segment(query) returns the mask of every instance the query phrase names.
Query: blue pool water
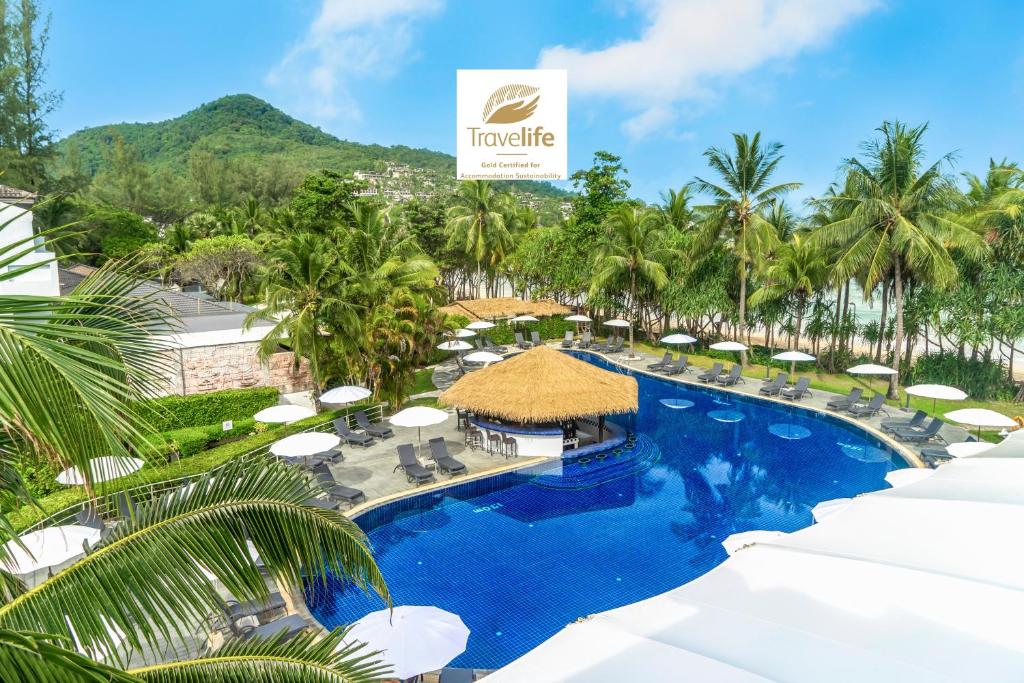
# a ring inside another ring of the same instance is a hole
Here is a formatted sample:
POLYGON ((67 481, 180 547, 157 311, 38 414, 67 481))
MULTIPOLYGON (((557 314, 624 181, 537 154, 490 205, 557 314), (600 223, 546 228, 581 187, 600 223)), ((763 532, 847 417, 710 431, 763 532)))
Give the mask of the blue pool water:
MULTIPOLYGON (((387 504, 361 515, 356 521, 368 534, 396 605, 435 605, 460 615, 471 631, 468 647, 452 666, 496 668, 511 662, 577 618, 651 597, 700 576, 727 558, 720 542, 731 533, 754 529, 792 531, 812 524, 810 509, 818 502, 886 487, 884 474, 906 463, 882 442, 843 421, 804 410, 637 374, 640 393, 638 414, 612 418, 632 435, 625 447, 585 462, 553 463, 462 484, 387 504)), ((381 602, 335 580, 326 588, 310 588, 306 597, 313 615, 327 627, 347 624, 382 606, 381 602)), ((585 352, 576 355, 607 369, 623 370, 585 352)))

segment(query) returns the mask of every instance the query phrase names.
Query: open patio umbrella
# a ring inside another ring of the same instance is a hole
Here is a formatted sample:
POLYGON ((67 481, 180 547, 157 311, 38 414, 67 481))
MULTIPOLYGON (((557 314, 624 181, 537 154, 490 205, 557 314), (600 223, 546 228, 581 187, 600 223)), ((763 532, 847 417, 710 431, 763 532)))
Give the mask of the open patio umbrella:
POLYGON ((461 328, 454 331, 454 336, 459 339, 472 337, 476 336, 476 332, 472 330, 464 328, 461 328))
POLYGON ((484 330, 494 328, 496 325, 492 322, 482 320, 472 322, 466 325, 466 329, 475 330, 484 330))
POLYGON ((417 442, 422 450, 421 427, 444 423, 450 415, 446 412, 438 409, 425 406, 415 406, 401 410, 390 417, 390 424, 399 427, 417 427, 417 442))
MULTIPOLYGON (((126 456, 104 456, 89 460, 90 481, 96 483, 113 480, 135 472, 142 468, 146 461, 140 459, 126 456)), ((56 477, 57 482, 67 486, 82 485, 86 484, 86 479, 77 467, 71 467, 59 473, 56 477)))
POLYGON ((709 348, 713 350, 739 352, 745 351, 749 348, 740 342, 732 341, 722 341, 710 345, 709 348))
POLYGON ((932 469, 916 468, 904 468, 891 471, 886 474, 884 478, 893 488, 897 488, 918 482, 929 477, 934 474, 936 470, 932 469))
POLYGON ((949 444, 946 448, 947 453, 953 457, 969 457, 981 454, 994 448, 996 444, 978 441, 965 441, 949 444))
POLYGON ((944 417, 951 421, 970 426, 977 427, 977 434, 980 439, 981 428, 1008 428, 1017 426, 1017 422, 1002 414, 988 409, 970 408, 968 409, 961 409, 945 413, 944 417))
MULTIPOLYGON (((896 370, 888 367, 875 364, 860 364, 847 369, 848 374, 875 376, 886 376, 896 374, 896 370)), ((871 385, 871 380, 869 380, 869 388, 874 389, 871 385)))
POLYGON ((679 344, 688 344, 695 343, 697 339, 686 334, 676 333, 661 338, 659 342, 666 344, 674 345, 679 344))
POLYGON ((458 351, 469 350, 473 348, 472 344, 458 340, 450 341, 443 342, 435 347, 438 349, 444 351, 458 351))
POLYGON ((474 363, 490 363, 504 360, 504 357, 498 354, 486 351, 478 351, 466 355, 463 359, 464 361, 474 363))
POLYGON ((330 404, 346 404, 362 400, 370 396, 373 393, 368 389, 358 386, 346 385, 329 390, 320 396, 320 402, 330 404))
POLYGON ((936 384, 922 384, 906 387, 905 392, 909 395, 933 399, 933 408, 932 413, 935 413, 936 405, 936 401, 940 399, 945 400, 959 401, 967 399, 967 394, 961 390, 951 386, 936 384))
POLYGON ((292 459, 297 458, 305 458, 331 450, 340 444, 340 438, 336 435, 323 432, 302 432, 288 436, 273 443, 270 447, 270 452, 277 457, 292 459))
POLYGON ((9 559, 13 563, 11 568, 15 574, 30 574, 36 571, 59 565, 85 554, 83 542, 87 541, 91 544, 97 543, 102 535, 100 529, 82 525, 64 525, 44 528, 18 537, 25 548, 20 547, 15 541, 8 541, 4 546, 9 559))
POLYGON ((817 360, 815 356, 798 351, 786 351, 773 355, 772 360, 785 361, 789 361, 791 365, 790 373, 791 381, 794 377, 795 373, 795 367, 797 362, 804 362, 817 360))
POLYGON ((605 322, 604 321, 604 325, 612 327, 622 328, 626 328, 630 327, 630 323, 628 321, 620 319, 613 319, 605 322))
POLYGON ((520 315, 513 318, 509 321, 515 323, 524 322, 538 322, 538 319, 536 317, 529 315, 520 315))
POLYGON ((317 413, 312 409, 304 406, 285 404, 283 405, 277 405, 261 410, 253 416, 253 419, 259 422, 277 424, 282 423, 286 424, 314 416, 317 413))
POLYGON ((579 314, 574 314, 564 318, 565 320, 570 322, 587 323, 592 322, 591 318, 585 315, 579 314))
POLYGON ((732 534, 720 543, 730 557, 741 549, 759 542, 768 542, 783 538, 789 534, 775 530, 751 530, 732 534))
POLYGON ((813 519, 817 522, 821 522, 825 518, 848 507, 853 502, 853 498, 837 498, 823 501, 814 506, 811 511, 813 519))
POLYGON ((380 610, 369 614, 355 622, 343 641, 348 644, 358 641, 366 644, 368 651, 381 651, 381 659, 393 668, 389 678, 408 679, 423 673, 440 669, 465 650, 470 632, 459 616, 432 606, 399 606, 391 610, 380 610))

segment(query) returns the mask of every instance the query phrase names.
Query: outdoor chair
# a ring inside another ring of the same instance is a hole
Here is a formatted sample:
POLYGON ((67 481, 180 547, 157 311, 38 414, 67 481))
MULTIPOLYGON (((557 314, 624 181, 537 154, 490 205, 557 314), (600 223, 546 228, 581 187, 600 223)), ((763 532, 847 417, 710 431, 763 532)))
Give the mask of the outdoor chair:
POLYGON ((224 611, 230 623, 234 624, 243 618, 256 617, 256 618, 286 609, 286 602, 281 593, 275 591, 269 595, 266 600, 252 600, 241 602, 234 600, 228 600, 224 606, 224 611))
POLYGON ((329 468, 325 465, 320 465, 312 470, 320 485, 330 498, 341 500, 353 506, 360 499, 365 500, 365 494, 361 490, 346 486, 339 483, 335 480, 329 468))
POLYGON ((561 348, 572 348, 574 344, 574 334, 572 330, 566 331, 563 339, 561 343, 561 348))
POLYGON ((909 419, 890 419, 884 420, 880 423, 880 427, 883 431, 892 432, 898 429, 907 429, 920 427, 928 416, 925 411, 919 410, 909 419))
POLYGON ((102 532, 105 528, 105 524, 92 506, 85 505, 75 516, 75 523, 82 526, 98 529, 102 532))
POLYGON ((471 426, 466 429, 464 442, 473 452, 477 448, 484 448, 483 439, 483 433, 476 427, 471 426))
POLYGON ((383 439, 389 438, 393 436, 393 430, 389 427, 372 423, 367 415, 364 411, 360 410, 355 412, 354 417, 357 424, 362 430, 371 436, 383 439))
POLYGON ((327 498, 312 497, 305 500, 303 504, 307 506, 327 510, 340 510, 341 502, 327 498))
POLYGON ((734 364, 727 375, 718 375, 715 379, 716 383, 722 386, 732 386, 742 381, 741 373, 742 367, 738 364, 734 364))
POLYGON ((368 434, 359 434, 354 432, 348 427, 345 417, 339 417, 332 421, 336 434, 349 444, 368 447, 374 443, 374 439, 368 434))
POLYGON ((759 388, 759 394, 763 395, 772 396, 778 395, 786 385, 788 381, 788 374, 784 372, 779 372, 771 382, 759 388))
POLYGON ((516 342, 517 347, 521 349, 528 349, 532 347, 531 343, 524 340, 524 335, 520 332, 515 332, 514 335, 516 342))
POLYGON ((311 626, 299 615, 288 615, 256 627, 242 627, 239 631, 240 636, 244 641, 253 638, 269 639, 274 638, 280 643, 289 640, 311 626))
POLYGON ((648 370, 661 370, 673 363, 673 355, 671 351, 666 351, 660 361, 646 365, 648 370))
POLYGON ((950 461, 955 457, 950 454, 945 446, 935 445, 926 445, 921 448, 920 453, 921 459, 927 464, 933 467, 950 461))
POLYGON ((514 436, 509 435, 502 437, 502 453, 505 458, 518 457, 518 441, 514 436))
POLYGON ((486 350, 482 341, 478 336, 474 341, 474 345, 476 349, 476 350, 481 351, 486 350))
POLYGON ((703 382, 708 383, 713 382, 721 374, 724 367, 722 363, 716 362, 708 371, 697 376, 697 379, 703 382))
POLYGON ((898 428, 892 431, 893 435, 900 441, 915 443, 921 443, 929 441, 935 438, 939 438, 938 433, 944 423, 940 418, 936 417, 930 421, 926 427, 908 428, 898 428))
POLYGON ((591 347, 592 342, 591 333, 588 331, 583 331, 581 340, 577 343, 579 348, 587 349, 591 347))
POLYGON ((530 332, 531 336, 531 342, 533 346, 543 346, 543 341, 542 341, 538 331, 534 330, 530 332))
POLYGON ((485 336, 481 339, 483 339, 483 343, 485 350, 496 353, 501 354, 507 353, 508 349, 504 346, 500 345, 496 345, 489 337, 485 336))
POLYGON ((604 352, 607 355, 619 353, 623 350, 623 348, 625 341, 623 338, 618 338, 614 343, 607 348, 604 352))
POLYGON ((434 474, 428 470, 421 464, 416 455, 414 446, 411 444, 402 444, 397 447, 397 451, 399 460, 399 464, 394 468, 393 472, 402 469, 405 473, 409 482, 418 484, 427 482, 434 479, 434 474))
POLYGON ((438 683, 474 683, 475 679, 475 674, 474 669, 464 668, 458 668, 446 667, 441 670, 438 679, 438 683))
POLYGON ((805 396, 813 396, 809 389, 810 380, 806 377, 801 377, 794 387, 788 387, 781 390, 780 395, 791 400, 798 400, 805 396))
POLYGON ((442 436, 429 439, 428 443, 430 450, 431 456, 438 468, 442 473, 455 474, 466 472, 466 466, 461 462, 455 459, 449 454, 445 440, 442 436))
POLYGON ((853 404, 848 408, 848 412, 855 417, 866 417, 871 416, 882 410, 884 411, 883 407, 885 396, 880 393, 876 393, 872 398, 868 404, 853 404))
POLYGON ((854 404, 860 402, 863 391, 859 386, 851 389, 848 395, 831 399, 827 402, 826 407, 831 410, 845 410, 854 404))
POLYGON ((615 335, 608 337, 604 343, 598 342, 593 343, 591 349, 598 352, 605 352, 614 346, 618 339, 618 335, 616 333, 615 335))
POLYGON ((663 373, 668 376, 677 375, 689 371, 688 362, 688 357, 685 355, 681 355, 675 362, 668 365, 663 369, 663 373))

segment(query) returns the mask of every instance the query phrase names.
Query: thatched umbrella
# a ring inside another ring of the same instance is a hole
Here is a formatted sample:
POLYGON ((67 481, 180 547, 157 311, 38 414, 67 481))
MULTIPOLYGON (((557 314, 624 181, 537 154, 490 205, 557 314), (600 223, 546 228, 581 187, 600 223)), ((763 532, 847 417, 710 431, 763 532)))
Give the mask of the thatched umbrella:
POLYGON ((607 371, 554 349, 543 346, 509 357, 503 361, 463 377, 439 397, 439 404, 458 408, 519 423, 538 423, 555 422, 583 416, 597 416, 635 412, 638 407, 638 388, 636 380, 630 376, 607 371))

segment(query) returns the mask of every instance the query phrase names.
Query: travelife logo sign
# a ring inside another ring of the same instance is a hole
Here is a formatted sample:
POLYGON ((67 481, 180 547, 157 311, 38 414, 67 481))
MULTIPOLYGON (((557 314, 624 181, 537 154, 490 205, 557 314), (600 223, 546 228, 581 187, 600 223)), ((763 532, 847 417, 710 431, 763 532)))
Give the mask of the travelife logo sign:
POLYGON ((567 178, 567 78, 565 70, 457 70, 457 179, 532 180, 553 180, 567 178))

